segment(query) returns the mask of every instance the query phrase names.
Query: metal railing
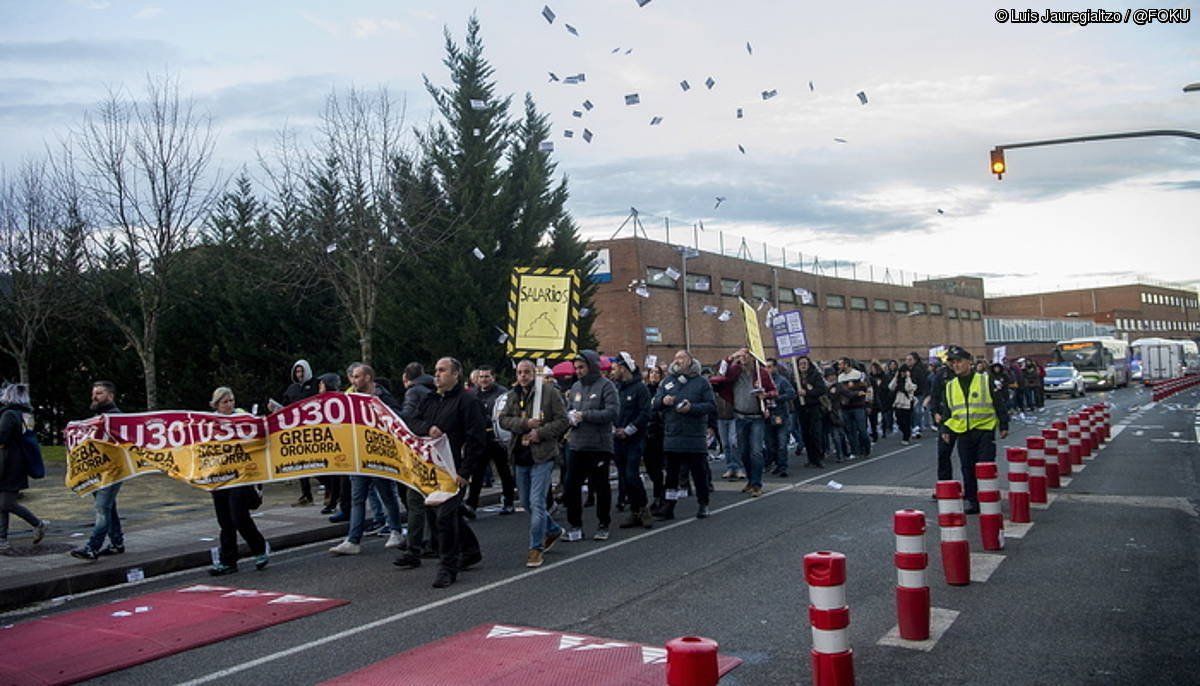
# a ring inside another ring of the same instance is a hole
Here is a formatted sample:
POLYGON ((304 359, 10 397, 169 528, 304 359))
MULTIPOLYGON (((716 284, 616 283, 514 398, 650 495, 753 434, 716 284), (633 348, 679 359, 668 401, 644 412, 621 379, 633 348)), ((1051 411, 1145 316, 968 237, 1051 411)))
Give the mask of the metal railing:
POLYGON ((633 236, 733 258, 825 276, 892 285, 911 286, 913 281, 945 277, 857 260, 824 259, 814 252, 807 253, 797 248, 773 245, 720 230, 705 229, 701 222, 688 226, 672 222, 668 219, 633 211, 612 235, 605 236, 598 231, 586 232, 584 237, 590 239, 618 238, 624 236, 633 236), (661 220, 662 226, 645 226, 643 220, 661 220))

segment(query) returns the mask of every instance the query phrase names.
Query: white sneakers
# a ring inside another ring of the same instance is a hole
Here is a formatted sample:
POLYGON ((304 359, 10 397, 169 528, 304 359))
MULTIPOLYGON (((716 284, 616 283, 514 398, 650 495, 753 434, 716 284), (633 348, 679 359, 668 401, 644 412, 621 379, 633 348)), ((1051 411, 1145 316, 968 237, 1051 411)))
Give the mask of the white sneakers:
POLYGON ((385 544, 385 548, 399 548, 404 542, 404 535, 399 531, 394 530, 390 532, 387 542, 385 544))
POLYGON ((330 548, 328 551, 336 555, 356 555, 361 553, 361 545, 353 543, 348 540, 345 540, 339 544, 330 548))

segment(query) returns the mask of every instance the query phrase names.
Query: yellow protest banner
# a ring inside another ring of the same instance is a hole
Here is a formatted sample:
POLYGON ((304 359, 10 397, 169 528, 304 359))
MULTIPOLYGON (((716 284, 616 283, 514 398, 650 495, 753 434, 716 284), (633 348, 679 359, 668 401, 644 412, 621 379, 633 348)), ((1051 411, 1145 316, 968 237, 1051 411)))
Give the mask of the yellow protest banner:
POLYGON ((761 362, 765 363, 766 357, 762 342, 761 329, 758 320, 756 310, 748 303, 744 299, 738 298, 741 303, 745 322, 748 348, 749 352, 757 359, 761 362))
POLYGON ((510 278, 510 296, 508 306, 507 350, 510 357, 564 358, 576 353, 580 313, 580 279, 577 271, 558 268, 533 268, 517 267, 510 278))
POLYGON ((135 414, 108 414, 69 424, 64 433, 68 450, 66 486, 79 495, 143 474, 161 473, 205 490, 331 474, 378 476, 403 483, 425 494, 427 504, 435 505, 457 493, 453 458, 446 438, 430 439, 413 435, 395 412, 373 395, 326 393, 291 404, 263 418, 246 414, 222 415, 211 413, 170 411, 135 414))

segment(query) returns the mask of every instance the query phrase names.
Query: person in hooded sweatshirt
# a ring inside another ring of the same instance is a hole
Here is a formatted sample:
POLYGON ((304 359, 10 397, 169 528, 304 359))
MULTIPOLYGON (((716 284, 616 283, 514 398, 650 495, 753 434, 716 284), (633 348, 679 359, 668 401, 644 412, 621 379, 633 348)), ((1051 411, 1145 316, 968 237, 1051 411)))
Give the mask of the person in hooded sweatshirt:
POLYGON ((620 410, 619 398, 614 384, 602 375, 599 355, 594 350, 584 350, 573 362, 577 379, 567 394, 567 417, 571 427, 568 438, 567 472, 564 489, 564 499, 567 505, 569 529, 565 541, 582 541, 582 486, 586 480, 595 496, 598 527, 593 539, 600 541, 608 540, 611 511, 611 489, 608 478, 610 465, 613 459, 613 429, 620 410))
MULTIPOLYGON (((426 516, 426 508, 424 504, 424 495, 412 488, 404 487, 402 495, 408 514, 408 536, 403 548, 409 566, 415 558, 418 566, 421 558, 436 558, 436 544, 437 536, 433 519, 426 516)), ((413 361, 406 366, 402 378, 405 390, 400 417, 407 424, 413 421, 417 415, 420 405, 427 396, 437 392, 433 377, 426 373, 423 364, 413 361)))
POLYGON ((709 416, 717 413, 714 392, 708 380, 702 376, 700 363, 683 349, 676 353, 665 377, 659 386, 652 402, 653 409, 662 412, 664 429, 664 453, 666 461, 666 504, 655 516, 661 519, 673 519, 677 499, 680 469, 688 469, 699 502, 696 518, 709 517, 709 481, 706 442, 709 416))
POLYGON ((611 378, 617 384, 620 403, 620 413, 614 425, 614 452, 620 481, 624 486, 631 507, 628 519, 620 524, 620 528, 651 527, 653 522, 648 506, 648 499, 640 474, 640 467, 645 447, 647 428, 650 418, 651 395, 642 379, 638 366, 630 353, 622 351, 618 356, 611 358, 612 366, 611 378))
MULTIPOLYGON (((300 401, 317 394, 317 380, 313 375, 310 365, 307 360, 300 359, 293 364, 291 374, 291 382, 282 395, 282 402, 284 406, 300 401)), ((300 477, 298 481, 301 489, 301 496, 293 506, 306 506, 313 504, 313 497, 310 483, 308 477, 300 477)), ((327 509, 329 504, 328 500, 324 505, 327 509)))
POLYGON ((21 491, 29 487, 27 466, 20 448, 26 429, 34 424, 28 388, 25 384, 7 384, 0 392, 0 473, 0 553, 8 552, 11 548, 8 539, 10 513, 24 520, 33 528, 33 545, 40 544, 45 535, 48 522, 40 518, 17 501, 21 491))

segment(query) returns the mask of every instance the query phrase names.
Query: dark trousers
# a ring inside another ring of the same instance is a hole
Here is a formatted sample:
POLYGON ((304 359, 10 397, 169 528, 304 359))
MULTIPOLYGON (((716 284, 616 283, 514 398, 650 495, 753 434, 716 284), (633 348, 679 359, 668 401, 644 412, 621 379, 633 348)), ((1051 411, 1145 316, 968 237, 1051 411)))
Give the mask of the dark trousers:
MULTIPOLYGON (((939 436, 939 480, 952 479, 952 469, 950 465, 950 455, 956 445, 958 452, 964 490, 964 500, 972 504, 978 504, 977 491, 978 487, 975 472, 975 463, 981 462, 995 461, 996 452, 994 434, 993 430, 970 430, 962 434, 948 433, 950 440, 949 444, 939 436), (943 449, 945 449, 946 461, 946 476, 942 476, 942 459, 943 449)), ((943 435, 948 434, 943 429, 943 435)))
POLYGON ((220 530, 219 557, 221 564, 235 566, 238 559, 238 533, 246 541, 252 554, 259 555, 266 553, 266 541, 258 529, 251 515, 250 505, 254 497, 252 485, 212 491, 212 498, 220 530))
POLYGON ((323 506, 337 505, 339 499, 341 482, 339 476, 318 476, 317 481, 325 487, 323 506))
POLYGON ((453 572, 460 571, 462 558, 471 556, 480 552, 479 541, 470 527, 464 513, 462 493, 459 493, 436 507, 432 513, 435 518, 438 537, 437 542, 441 568, 453 572))
MULTIPOLYGON (((902 438, 902 440, 907 441, 911 439, 912 428, 911 423, 912 409, 896 408, 894 410, 896 422, 899 426, 902 438)), ((940 469, 939 471, 939 479, 940 477, 940 469)))
POLYGON ((655 501, 662 501, 665 496, 664 470, 665 466, 663 454, 660 441, 654 446, 648 440, 643 458, 646 473, 652 484, 652 495, 655 501))
POLYGON ((678 489, 681 469, 687 471, 690 475, 697 498, 698 503, 703 506, 708 505, 710 492, 709 475, 707 468, 707 454, 701 452, 693 453, 665 452, 666 470, 666 489, 678 489))
POLYGON ((336 489, 338 494, 337 503, 340 512, 349 515, 351 507, 351 489, 349 476, 336 476, 339 483, 336 489))
POLYGON ((485 460, 481 461, 475 474, 470 475, 470 480, 466 502, 472 508, 477 508, 488 464, 492 464, 501 482, 503 503, 511 506, 514 502, 515 482, 509 467, 507 454, 505 448, 495 440, 488 440, 485 449, 485 460))
POLYGON ((408 549, 411 554, 418 555, 427 550, 436 550, 437 534, 435 527, 435 518, 427 516, 427 509, 424 503, 424 496, 417 490, 402 486, 402 494, 408 514, 407 524, 408 530, 407 539, 408 549))
POLYGON ((867 412, 869 427, 869 434, 872 441, 878 440, 879 436, 879 410, 870 407, 867 412))
POLYGON ((610 524, 612 492, 609 482, 609 469, 613 454, 609 452, 598 451, 572 450, 568 457, 566 482, 564 490, 564 497, 567 507, 568 521, 571 527, 579 529, 582 525, 582 486, 586 481, 589 485, 590 491, 595 494, 596 515, 601 527, 607 528, 610 524))
POLYGON ((822 431, 819 405, 813 404, 807 404, 800 407, 797 416, 797 420, 800 426, 806 453, 807 463, 821 466, 824 455, 824 437, 822 431))
POLYGON ((614 438, 614 459, 618 470, 619 482, 631 508, 636 511, 647 506, 647 495, 640 474, 640 468, 645 441, 640 432, 633 437, 624 439, 614 438))

